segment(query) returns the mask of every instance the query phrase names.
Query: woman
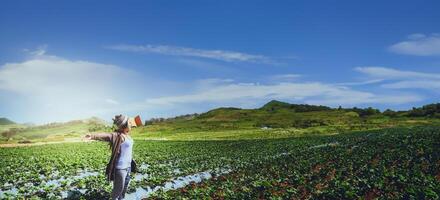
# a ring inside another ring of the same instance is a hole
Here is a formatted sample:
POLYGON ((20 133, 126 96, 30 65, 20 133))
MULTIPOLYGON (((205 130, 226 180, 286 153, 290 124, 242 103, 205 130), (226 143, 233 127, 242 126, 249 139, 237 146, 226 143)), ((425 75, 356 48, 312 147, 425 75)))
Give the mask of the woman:
POLYGON ((88 134, 85 136, 86 140, 97 140, 109 142, 112 153, 106 169, 106 176, 109 181, 113 181, 112 199, 124 199, 130 179, 130 172, 132 172, 135 164, 132 158, 133 152, 133 140, 129 134, 131 127, 129 123, 129 118, 124 115, 116 115, 113 121, 116 128, 114 133, 108 133, 88 134))

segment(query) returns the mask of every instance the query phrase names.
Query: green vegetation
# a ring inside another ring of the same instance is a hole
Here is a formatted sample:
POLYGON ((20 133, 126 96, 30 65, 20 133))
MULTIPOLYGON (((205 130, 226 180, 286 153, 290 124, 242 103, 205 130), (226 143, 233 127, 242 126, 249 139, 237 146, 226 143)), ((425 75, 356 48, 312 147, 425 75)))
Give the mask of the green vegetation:
POLYGON ((440 145, 440 130, 436 128, 388 129, 380 131, 361 132, 324 138, 310 138, 303 140, 289 141, 295 143, 286 147, 281 145, 285 152, 282 156, 264 159, 237 170, 227 175, 216 177, 201 184, 193 184, 181 189, 157 194, 154 196, 160 199, 186 198, 245 199, 352 199, 374 199, 379 197, 385 199, 440 199, 440 153, 438 149, 440 145), (318 144, 325 141, 324 145, 308 146, 307 142, 318 144))
POLYGON ((438 104, 430 104, 423 106, 420 108, 413 108, 412 110, 408 111, 408 116, 417 117, 427 117, 436 118, 440 118, 440 103, 436 103, 438 104))
POLYGON ((7 118, 0 118, 0 125, 9 125, 14 124, 16 123, 12 121, 7 118))
MULTIPOLYGON (((436 127, 416 127, 412 128, 396 128, 348 133, 329 136, 313 135, 294 138, 273 139, 201 141, 135 141, 134 155, 140 166, 140 173, 135 176, 130 187, 129 196, 137 190, 141 194, 160 199, 179 199, 184 198, 195 199, 218 198, 249 199, 261 198, 265 199, 304 198, 337 199, 370 199, 378 196, 394 199, 438 199, 440 194, 440 129, 436 127), (184 181, 199 174, 205 175, 194 179, 189 185, 184 181), (155 191, 143 193, 139 191, 155 191)), ((10 148, 2 148, 0 152, 0 182, 1 198, 62 198, 60 197, 95 199, 107 198, 112 186, 105 181, 104 170, 109 154, 108 146, 100 141, 90 143, 72 143, 10 148)))
POLYGON ((96 131, 105 130, 109 130, 110 128, 106 126, 105 122, 97 118, 92 118, 84 120, 76 120, 64 123, 52 123, 44 125, 36 126, 29 126, 17 124, 4 125, 0 126, 1 133, 0 142, 3 143, 25 143, 38 142, 63 141, 67 138, 77 138, 87 133, 96 131))

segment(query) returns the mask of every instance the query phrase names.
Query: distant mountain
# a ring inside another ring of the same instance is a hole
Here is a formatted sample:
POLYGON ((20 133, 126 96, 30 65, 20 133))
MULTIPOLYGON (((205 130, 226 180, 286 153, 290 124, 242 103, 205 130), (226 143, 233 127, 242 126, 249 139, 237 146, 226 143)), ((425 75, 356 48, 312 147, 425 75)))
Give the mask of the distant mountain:
POLYGON ((3 118, 5 117, 1 118, 0 119, 0 125, 7 125, 16 124, 16 123, 7 118, 3 118))
MULTIPOLYGON (((101 131, 106 132, 111 131, 111 127, 103 120, 96 117, 91 117, 91 118, 80 120, 74 120, 66 122, 54 122, 41 125, 27 126, 23 124, 11 124, 14 126, 6 126, 0 127, 0 132, 2 132, 2 136, 11 140, 24 141, 37 139, 44 140, 61 140, 65 137, 79 137, 87 133, 92 132, 101 131)), ((4 118, 0 118, 0 122, 5 123, 5 122, 14 123, 4 118)))
POLYGON ((259 108, 253 109, 246 109, 227 107, 217 108, 201 114, 193 114, 188 117, 177 117, 165 119, 146 120, 148 130, 183 131, 202 131, 236 129, 262 128, 266 127, 277 128, 286 128, 290 127, 299 128, 303 128, 325 126, 330 126, 336 129, 340 127, 349 127, 349 129, 358 129, 376 127, 383 127, 393 126, 404 121, 407 118, 421 117, 430 118, 440 118, 440 103, 436 104, 432 104, 406 111, 394 111, 389 109, 383 112, 374 108, 359 108, 355 107, 351 108, 332 108, 320 105, 296 104, 292 104, 276 100, 272 100, 259 108))

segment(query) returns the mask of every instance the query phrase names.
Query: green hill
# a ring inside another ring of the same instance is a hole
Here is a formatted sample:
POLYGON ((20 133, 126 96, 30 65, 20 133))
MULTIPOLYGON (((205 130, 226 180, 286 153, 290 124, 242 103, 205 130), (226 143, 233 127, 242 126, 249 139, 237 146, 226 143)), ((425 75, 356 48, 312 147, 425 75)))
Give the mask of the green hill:
POLYGON ((0 117, 0 125, 9 125, 16 124, 16 123, 12 121, 7 118, 2 117, 1 119, 0 117))
POLYGON ((95 117, 90 118, 82 120, 73 120, 68 122, 60 123, 51 123, 43 125, 35 126, 28 126, 16 124, 12 125, 4 125, 0 126, 0 128, 3 127, 0 138, 4 142, 26 142, 33 141, 31 142, 40 141, 61 141, 69 137, 79 137, 85 134, 90 132, 101 131, 107 131, 109 128, 108 124, 104 121, 95 117))
POLYGON ((312 129, 316 130, 319 129, 326 131, 330 130, 336 132, 348 130, 363 130, 399 126, 417 125, 435 122, 439 121, 436 113, 440 113, 440 104, 432 104, 419 108, 415 108, 408 111, 398 111, 387 110, 381 113, 378 109, 370 108, 331 108, 326 106, 301 104, 292 104, 279 101, 273 100, 259 108, 254 109, 226 108, 217 108, 201 114, 194 114, 189 117, 178 117, 167 119, 155 120, 146 122, 147 126, 135 131, 140 133, 155 132, 186 132, 209 131, 242 130, 256 129, 281 128, 312 129))

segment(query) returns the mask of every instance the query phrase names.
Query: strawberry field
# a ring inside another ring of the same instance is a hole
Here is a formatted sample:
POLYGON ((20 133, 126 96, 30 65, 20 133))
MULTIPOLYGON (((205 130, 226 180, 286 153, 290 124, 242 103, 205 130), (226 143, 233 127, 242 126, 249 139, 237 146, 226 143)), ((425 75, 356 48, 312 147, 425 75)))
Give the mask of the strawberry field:
MULTIPOLYGON (((327 199, 440 199, 440 129, 436 127, 417 127, 415 128, 396 128, 362 132, 348 133, 330 136, 308 136, 284 139, 209 141, 135 141, 134 155, 141 171, 133 175, 126 199, 177 199, 181 198, 248 199, 308 199, 312 198, 327 199)), ((106 144, 99 142, 85 143, 55 144, 38 146, 7 148, 0 148, 0 199, 30 198, 39 199, 97 199, 108 198, 112 187, 105 179, 104 170, 110 153, 106 144)))

